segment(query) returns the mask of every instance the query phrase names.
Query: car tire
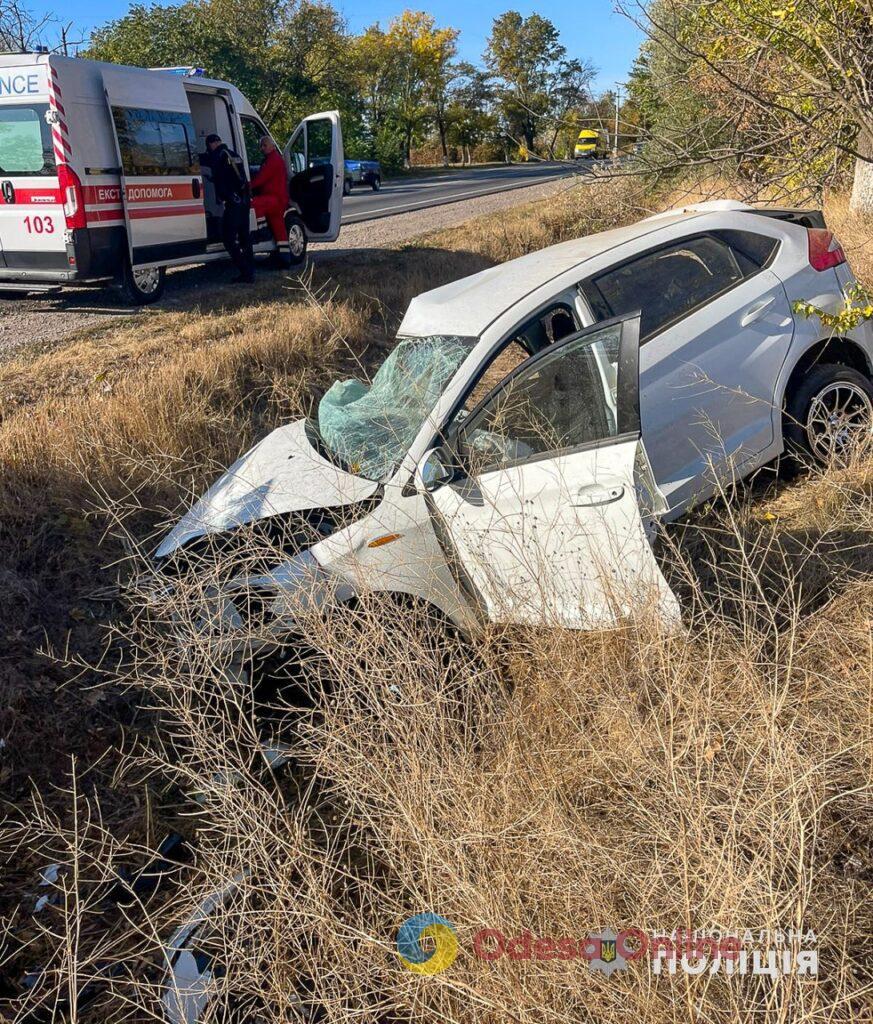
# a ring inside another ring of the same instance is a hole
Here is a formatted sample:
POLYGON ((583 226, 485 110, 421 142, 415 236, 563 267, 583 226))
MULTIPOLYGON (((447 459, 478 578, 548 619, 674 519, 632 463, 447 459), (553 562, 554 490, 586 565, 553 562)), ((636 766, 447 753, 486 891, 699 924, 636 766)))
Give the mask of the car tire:
POLYGON ((371 187, 374 192, 380 191, 381 187, 381 179, 378 175, 373 178, 371 183, 371 187))
POLYGON ((344 179, 343 188, 343 195, 346 196, 350 195, 352 190, 352 184, 348 179, 344 179))
POLYGON ((288 235, 289 253, 289 262, 292 267, 302 265, 306 261, 308 240, 305 225, 299 214, 289 211, 285 216, 285 224, 288 235))
POLYGON ((138 306, 152 304, 161 298, 164 290, 166 271, 165 267, 153 268, 146 270, 134 270, 126 260, 121 280, 121 293, 126 303, 138 306))
POLYGON ((827 465, 849 453, 865 432, 873 433, 873 385, 865 375, 850 367, 838 364, 822 364, 813 367, 800 381, 786 403, 783 429, 786 451, 799 460, 808 461, 810 457, 820 465, 827 465))

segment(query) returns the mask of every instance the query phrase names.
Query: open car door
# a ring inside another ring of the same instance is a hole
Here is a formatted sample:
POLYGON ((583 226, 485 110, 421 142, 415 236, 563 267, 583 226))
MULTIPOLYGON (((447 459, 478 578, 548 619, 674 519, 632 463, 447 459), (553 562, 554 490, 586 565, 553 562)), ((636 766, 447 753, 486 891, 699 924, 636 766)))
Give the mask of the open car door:
POLYGON ((655 559, 643 526, 635 481, 637 460, 645 457, 640 444, 639 387, 639 318, 638 314, 577 332, 521 364, 463 420, 453 447, 454 478, 427 491, 436 532, 459 586, 484 615, 493 621, 586 628, 610 625, 625 617, 653 611, 673 623, 679 619, 679 606, 655 559))
POLYGON ((103 81, 120 164, 121 193, 132 267, 195 256, 206 251, 207 232, 202 180, 196 146, 196 134, 183 81, 180 77, 144 70, 107 68, 103 70, 103 81))
POLYGON ((339 111, 330 111, 310 115, 300 123, 285 148, 284 153, 289 176, 289 191, 291 199, 299 206, 309 239, 315 241, 333 241, 339 236, 342 212, 344 173, 344 156, 339 111))

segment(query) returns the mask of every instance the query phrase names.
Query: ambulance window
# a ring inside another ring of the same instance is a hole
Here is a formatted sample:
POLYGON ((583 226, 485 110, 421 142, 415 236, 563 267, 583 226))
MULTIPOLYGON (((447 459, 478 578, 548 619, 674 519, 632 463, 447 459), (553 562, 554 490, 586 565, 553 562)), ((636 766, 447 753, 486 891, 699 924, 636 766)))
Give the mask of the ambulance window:
POLYGON ((306 169, 306 141, 305 130, 300 130, 295 139, 289 145, 286 151, 291 170, 291 174, 294 175, 301 173, 306 169))
POLYGON ((47 105, 18 105, 0 106, 0 174, 13 175, 45 176, 55 174, 55 162, 50 129, 45 120, 47 105))
POLYGON ((190 114, 174 112, 114 107, 113 112, 124 171, 126 175, 190 175, 198 173, 198 167, 192 143, 196 133, 190 114))
POLYGON ((317 166, 331 163, 332 155, 332 125, 329 119, 308 120, 307 126, 308 161, 309 167, 317 166))
POLYGON ((260 149, 260 139, 269 134, 260 122, 251 117, 241 116, 243 139, 250 173, 254 173, 260 166, 263 161, 263 155, 260 149))

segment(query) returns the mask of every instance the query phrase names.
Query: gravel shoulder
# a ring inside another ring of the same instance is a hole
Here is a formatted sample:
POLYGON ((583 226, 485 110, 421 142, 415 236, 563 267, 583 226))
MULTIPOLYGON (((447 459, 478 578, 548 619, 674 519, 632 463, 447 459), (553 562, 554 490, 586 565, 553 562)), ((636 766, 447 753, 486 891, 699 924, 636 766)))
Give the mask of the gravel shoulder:
MULTIPOLYGON (((102 330, 126 320, 149 315, 150 309, 131 309, 110 289, 66 289, 48 296, 25 299, 0 299, 0 361, 22 353, 23 348, 38 355, 82 333, 102 330)), ((336 260, 349 252, 389 248, 419 236, 455 226, 475 217, 543 199, 567 187, 567 180, 558 180, 474 198, 450 204, 346 226, 337 242, 313 247, 312 260, 317 263, 336 260)), ((165 296, 157 308, 166 311, 183 311, 197 306, 204 300, 216 301, 230 285, 234 270, 228 262, 176 270, 168 274, 165 296)))

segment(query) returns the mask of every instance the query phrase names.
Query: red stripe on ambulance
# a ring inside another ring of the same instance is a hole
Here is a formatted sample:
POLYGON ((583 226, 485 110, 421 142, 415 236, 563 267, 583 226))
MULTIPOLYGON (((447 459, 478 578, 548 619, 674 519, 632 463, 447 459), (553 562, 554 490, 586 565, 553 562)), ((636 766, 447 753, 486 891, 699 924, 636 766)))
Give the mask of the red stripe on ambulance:
POLYGON ((203 213, 203 206, 199 204, 197 205, 168 207, 164 208, 133 208, 128 210, 128 216, 132 219, 144 219, 181 216, 198 215, 203 213))

